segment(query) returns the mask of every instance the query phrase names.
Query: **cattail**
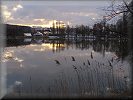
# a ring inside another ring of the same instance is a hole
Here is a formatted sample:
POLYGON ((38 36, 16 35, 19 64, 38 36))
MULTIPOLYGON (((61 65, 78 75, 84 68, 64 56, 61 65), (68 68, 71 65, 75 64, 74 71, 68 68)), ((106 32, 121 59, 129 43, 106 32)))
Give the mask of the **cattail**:
POLYGON ((88 60, 88 65, 90 65, 90 61, 88 59, 87 62, 88 60))
POLYGON ((73 65, 72 65, 74 69, 77 69, 77 67, 73 65))
POLYGON ((53 60, 57 63, 55 64, 59 64, 61 63, 57 60, 53 60))
POLYGON ((93 59, 93 56, 91 51, 91 59, 93 59))
POLYGON ((113 67, 110 61, 107 62, 109 62, 109 66, 113 67))
POLYGON ((85 62, 83 62, 84 67, 85 66, 85 62))
POLYGON ((112 56, 111 62, 113 63, 113 58, 112 56))
POLYGON ((75 61, 75 59, 72 55, 71 58, 72 56, 72 61, 75 61))

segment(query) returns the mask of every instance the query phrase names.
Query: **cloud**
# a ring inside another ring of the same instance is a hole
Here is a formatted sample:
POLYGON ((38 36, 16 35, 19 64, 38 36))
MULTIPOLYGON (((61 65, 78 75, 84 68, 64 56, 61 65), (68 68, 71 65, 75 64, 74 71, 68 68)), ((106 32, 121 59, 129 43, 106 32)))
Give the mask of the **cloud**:
POLYGON ((68 22, 72 24, 70 25, 74 25, 73 26, 77 24, 84 24, 89 25, 87 24, 92 24, 98 19, 102 18, 102 13, 104 16, 104 11, 103 13, 100 9, 96 9, 100 7, 107 6, 107 2, 105 1, 100 1, 96 3, 96 1, 82 2, 77 2, 79 1, 74 2, 70 1, 66 2, 57 2, 53 3, 53 1, 51 2, 46 1, 48 2, 39 1, 41 2, 29 1, 22 1, 20 2, 13 2, 3 3, 9 8, 3 8, 6 9, 4 16, 5 15, 6 15, 5 19, 9 19, 7 21, 7 23, 14 24, 34 25, 38 25, 43 26, 52 25, 53 21, 53 20, 57 20, 57 21, 61 20, 67 24, 68 22))
POLYGON ((62 14, 69 15, 79 16, 90 17, 97 17, 99 15, 97 13, 89 12, 71 12, 67 13, 68 12, 62 14))
POLYGON ((26 18, 21 19, 23 18, 15 18, 15 20, 12 20, 8 21, 8 23, 13 24, 19 25, 32 26, 37 26, 48 27, 52 26, 53 20, 44 19, 40 18, 42 19, 37 19, 25 17, 26 18))
POLYGON ((23 8, 22 5, 18 4, 17 7, 18 8, 23 8))
POLYGON ((34 21, 39 21, 44 22, 46 20, 44 19, 34 19, 34 21))
POLYGON ((19 4, 15 6, 14 6, 12 10, 15 11, 19 10, 19 9, 23 8, 23 6, 19 4))
POLYGON ((6 5, 2 5, 2 12, 3 20, 5 21, 13 19, 11 15, 11 13, 6 5))
MULTIPOLYGON (((88 22, 83 20, 88 20, 88 17, 92 17, 95 18, 99 15, 94 11, 95 9, 92 11, 91 11, 89 6, 80 6, 80 4, 76 5, 75 4, 71 5, 64 5, 62 2, 62 5, 57 5, 59 4, 53 5, 52 6, 49 2, 49 5, 45 5, 45 7, 42 3, 42 5, 32 4, 32 1, 31 4, 27 4, 23 5, 22 4, 16 5, 14 3, 12 10, 12 15, 14 19, 15 20, 8 20, 8 23, 21 24, 26 24, 33 25, 31 24, 38 25, 43 25, 47 26, 49 24, 51 26, 53 22, 53 20, 61 20, 67 24, 68 22, 68 20, 71 24, 72 25, 81 24, 85 24, 82 22, 88 22), (20 10, 18 10, 22 8, 24 9, 20 10)), ((92 5, 91 8, 94 8, 92 5)))
POLYGON ((16 21, 13 19, 15 19, 13 15, 14 14, 15 16, 14 12, 15 10, 15 12, 20 9, 24 7, 23 6, 19 4, 16 5, 12 7, 9 6, 9 7, 6 5, 2 5, 2 13, 3 21, 5 22, 16 21))

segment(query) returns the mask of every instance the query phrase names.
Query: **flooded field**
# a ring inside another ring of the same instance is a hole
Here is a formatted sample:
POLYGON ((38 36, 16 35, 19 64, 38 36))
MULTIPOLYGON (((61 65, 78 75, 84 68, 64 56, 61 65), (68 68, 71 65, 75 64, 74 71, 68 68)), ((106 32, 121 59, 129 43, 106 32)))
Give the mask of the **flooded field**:
POLYGON ((93 97, 97 98, 98 97, 124 97, 126 98, 131 97, 131 64, 130 51, 128 48, 128 40, 120 40, 114 39, 106 40, 91 40, 87 39, 87 40, 81 39, 75 40, 71 39, 65 40, 61 40, 38 38, 36 39, 26 38, 24 39, 11 39, 7 40, 7 44, 4 50, 3 58, 2 59, 2 63, 5 64, 7 74, 6 77, 7 97, 21 97, 25 96, 40 97, 71 97, 69 98, 76 97, 85 97, 89 98, 93 97))

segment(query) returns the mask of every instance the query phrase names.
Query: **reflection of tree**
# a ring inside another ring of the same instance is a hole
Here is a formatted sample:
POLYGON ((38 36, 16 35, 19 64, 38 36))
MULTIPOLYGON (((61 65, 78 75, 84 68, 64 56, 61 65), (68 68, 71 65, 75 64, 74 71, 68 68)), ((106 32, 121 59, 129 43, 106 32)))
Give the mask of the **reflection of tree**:
POLYGON ((53 52, 59 52, 65 49, 66 46, 67 49, 72 48, 74 48, 82 50, 86 50, 92 47, 95 52, 99 52, 99 53, 103 54, 104 57, 106 51, 107 52, 115 52, 117 56, 123 59, 128 55, 128 42, 125 40, 126 41, 122 40, 110 40, 106 41, 102 40, 95 40, 91 41, 87 40, 83 40, 79 41, 80 40, 73 41, 69 40, 65 41, 64 40, 60 41, 58 40, 57 42, 57 39, 55 43, 55 41, 52 41, 53 47, 53 52), (65 44, 66 44, 65 48, 64 46, 61 45, 64 45, 65 44), (56 50, 55 48, 56 46, 56 50))
POLYGON ((64 41, 60 40, 53 40, 51 41, 52 45, 52 51, 55 52, 59 52, 64 50, 65 49, 64 45, 64 41))
POLYGON ((20 39, 7 39, 6 42, 6 46, 8 47, 17 46, 15 47, 20 46, 28 45, 32 42, 24 42, 24 39, 22 38, 20 39))
POLYGON ((44 38, 42 37, 35 37, 32 39, 32 43, 39 44, 43 43, 44 42, 44 38))
POLYGON ((115 52, 118 57, 122 58, 122 59, 128 55, 128 44, 126 40, 125 41, 123 40, 118 41, 120 40, 109 40, 105 42, 106 41, 102 41, 98 40, 99 41, 94 41, 94 46, 93 47, 94 51, 99 52, 104 54, 106 52, 104 51, 109 52, 115 52))
MULTIPOLYGON (((52 44, 52 51, 55 52, 60 52, 65 50, 66 47, 66 49, 73 48, 82 50, 86 50, 92 48, 95 52, 99 52, 99 53, 103 54, 104 57, 106 51, 107 52, 115 52, 117 56, 123 59, 127 56, 129 51, 128 46, 128 41, 126 40, 116 40, 118 39, 112 40, 106 40, 108 41, 102 40, 93 40, 89 41, 91 40, 87 40, 80 38, 82 39, 75 39, 77 40, 69 39, 66 40, 62 39, 57 39, 45 40, 46 45, 48 43, 52 44)), ((7 43, 7 47, 17 46, 28 45, 32 43, 30 42, 25 43, 23 39, 15 39, 9 40, 8 38, 7 43)), ((32 42, 34 42, 33 39, 32 42)), ((44 42, 43 40, 42 43, 44 42)))

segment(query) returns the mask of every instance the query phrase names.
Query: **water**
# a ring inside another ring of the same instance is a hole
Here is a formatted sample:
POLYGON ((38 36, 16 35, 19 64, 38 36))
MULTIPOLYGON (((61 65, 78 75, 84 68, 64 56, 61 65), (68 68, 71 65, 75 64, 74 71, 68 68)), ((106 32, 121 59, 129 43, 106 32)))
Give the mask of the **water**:
POLYGON ((26 38, 22 39, 8 39, 6 47, 5 46, 2 62, 4 64, 6 64, 7 74, 6 79, 7 77, 7 96, 5 97, 10 97, 14 96, 19 97, 27 96, 38 97, 77 97, 116 97, 130 97, 131 87, 131 67, 130 52, 128 48, 128 41, 126 40, 110 39, 112 40, 85 40, 80 39, 76 40, 72 39, 66 40, 60 39, 56 39, 34 38, 26 38))

